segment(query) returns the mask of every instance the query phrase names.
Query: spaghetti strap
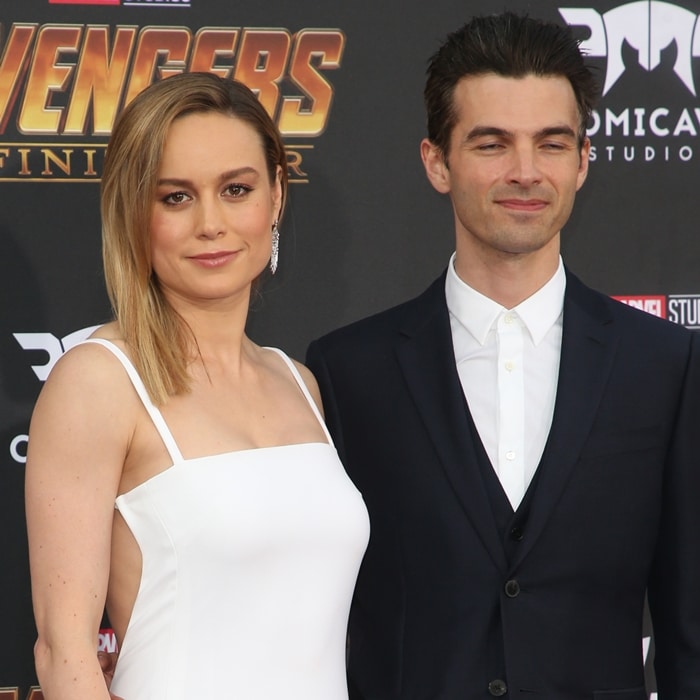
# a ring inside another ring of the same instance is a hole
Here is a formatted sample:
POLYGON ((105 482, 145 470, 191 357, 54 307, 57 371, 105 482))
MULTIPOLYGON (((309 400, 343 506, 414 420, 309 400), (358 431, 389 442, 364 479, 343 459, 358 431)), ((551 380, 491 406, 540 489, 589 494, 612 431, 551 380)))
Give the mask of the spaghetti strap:
POLYGON ((271 350, 278 354, 283 359, 301 390, 323 430, 327 438, 330 445, 334 447, 334 443, 326 425, 325 421, 298 370, 294 363, 282 350, 266 345, 265 349, 271 350))
POLYGON ((160 411, 152 402, 141 379, 132 363, 123 351, 111 341, 99 338, 89 338, 82 341, 77 345, 89 343, 101 345, 110 351, 120 362, 129 376, 133 386, 152 420, 174 464, 183 461, 182 455, 160 411))

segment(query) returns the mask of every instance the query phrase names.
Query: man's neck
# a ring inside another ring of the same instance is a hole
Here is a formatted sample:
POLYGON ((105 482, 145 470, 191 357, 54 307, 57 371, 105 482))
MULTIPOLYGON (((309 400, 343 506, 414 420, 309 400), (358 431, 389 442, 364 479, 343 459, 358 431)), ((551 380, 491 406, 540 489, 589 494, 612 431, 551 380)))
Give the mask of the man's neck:
POLYGON ((476 259, 470 256, 460 255, 459 249, 455 258, 455 270, 460 279, 481 294, 508 309, 512 309, 543 287, 555 274, 559 265, 559 251, 557 246, 556 250, 544 251, 517 256, 510 256, 488 261, 476 259))

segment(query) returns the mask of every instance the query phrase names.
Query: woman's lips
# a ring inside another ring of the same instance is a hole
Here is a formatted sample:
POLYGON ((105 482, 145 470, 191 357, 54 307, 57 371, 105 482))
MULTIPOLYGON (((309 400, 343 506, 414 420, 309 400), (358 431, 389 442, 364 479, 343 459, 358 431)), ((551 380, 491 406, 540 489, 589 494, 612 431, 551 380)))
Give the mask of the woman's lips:
POLYGON ((205 253, 188 257, 196 263, 209 268, 216 268, 224 265, 236 257, 238 251, 219 251, 215 252, 205 253))

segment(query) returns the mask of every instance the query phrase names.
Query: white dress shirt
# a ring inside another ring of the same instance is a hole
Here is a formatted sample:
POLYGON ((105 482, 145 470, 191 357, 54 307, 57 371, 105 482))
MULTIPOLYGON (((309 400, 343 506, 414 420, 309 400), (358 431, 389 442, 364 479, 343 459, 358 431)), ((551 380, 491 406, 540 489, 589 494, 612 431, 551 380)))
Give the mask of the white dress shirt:
POLYGON ((561 348, 563 304, 566 279, 561 257, 556 273, 544 286, 526 300, 509 310, 473 289, 461 280, 454 271, 454 253, 449 263, 446 281, 446 299, 449 312, 455 358, 460 379, 469 409, 488 457, 514 510, 518 507, 530 483, 540 461, 552 422, 557 384, 561 348))

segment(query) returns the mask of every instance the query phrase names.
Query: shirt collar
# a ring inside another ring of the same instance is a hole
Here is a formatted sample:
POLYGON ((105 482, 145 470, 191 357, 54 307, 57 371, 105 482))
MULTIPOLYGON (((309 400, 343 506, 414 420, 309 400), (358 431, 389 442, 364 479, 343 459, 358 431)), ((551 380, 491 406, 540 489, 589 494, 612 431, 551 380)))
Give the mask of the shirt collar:
MULTIPOLYGON (((480 293, 461 280, 454 269, 455 253, 450 258, 447 272, 445 289, 447 306, 450 313, 481 345, 485 344, 489 332, 499 315, 508 309, 480 293)), ((566 277, 561 257, 559 257, 559 265, 553 277, 537 291, 511 310, 517 314, 530 334, 534 344, 538 345, 550 329, 562 316, 566 277)))

